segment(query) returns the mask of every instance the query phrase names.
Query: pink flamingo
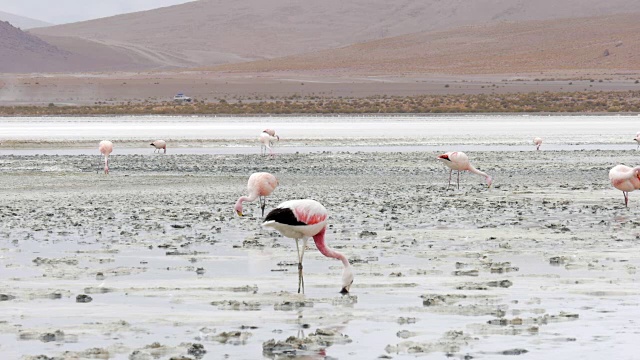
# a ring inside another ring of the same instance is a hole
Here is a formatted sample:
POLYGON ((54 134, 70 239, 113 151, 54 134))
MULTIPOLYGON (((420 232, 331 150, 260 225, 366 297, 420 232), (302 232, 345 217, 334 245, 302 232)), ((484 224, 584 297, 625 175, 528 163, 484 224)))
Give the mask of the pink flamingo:
POLYGON ((109 156, 110 154, 113 150, 113 143, 110 141, 106 140, 99 142, 99 150, 104 156, 104 161, 105 165, 104 168, 104 172, 105 174, 109 174, 109 166, 108 168, 109 160, 109 156))
POLYGON ((542 143, 542 138, 538 137, 535 137, 533 141, 536 146, 536 150, 539 150, 542 143))
POLYGON ((348 293, 353 282, 354 276, 348 260, 346 256, 327 247, 325 243, 325 235, 328 213, 324 206, 316 201, 308 199, 301 200, 292 200, 284 202, 279 205, 267 215, 262 225, 263 227, 272 228, 276 230, 286 237, 295 239, 298 253, 298 273, 299 277, 298 286, 298 294, 302 287, 302 293, 304 293, 304 283, 302 271, 303 267, 302 265, 304 253, 308 239, 312 236, 318 250, 326 257, 338 259, 343 263, 344 269, 342 277, 342 288, 340 292, 344 295, 348 293), (299 243, 300 238, 303 240, 302 252, 300 252, 299 243))
POLYGON ((625 202, 625 206, 628 206, 628 193, 635 190, 640 189, 640 167, 633 168, 623 165, 617 165, 611 169, 609 173, 609 178, 612 185, 617 189, 622 191, 624 198, 625 202))
POLYGON ((157 150, 159 153, 159 150, 164 149, 164 154, 166 154, 166 150, 167 150, 166 146, 166 142, 163 140, 155 140, 157 141, 153 141, 150 145, 155 147, 154 154, 157 150))
POLYGON ((278 185, 278 182, 275 176, 269 173, 263 172, 259 172, 251 175, 249 178, 247 187, 249 195, 240 197, 236 203, 234 209, 239 216, 243 216, 243 212, 242 203, 246 201, 251 202, 255 201, 259 196, 263 217, 266 204, 266 200, 265 197, 270 195, 278 185))
POLYGON ((277 135, 276 134, 275 130, 267 128, 268 129, 263 130, 263 132, 269 134, 270 136, 275 137, 279 140, 279 136, 277 135))
POLYGON ((640 132, 637 132, 637 133, 634 139, 633 140, 637 142, 638 146, 637 147, 637 151, 639 147, 640 149, 640 132))
POLYGON ((487 174, 473 167, 470 163, 468 157, 465 153, 461 152, 448 152, 438 156, 437 159, 441 161, 450 168, 449 185, 450 187, 451 183, 451 178, 453 170, 458 170, 458 190, 460 187, 460 171, 468 171, 485 177, 488 187, 491 187, 492 183, 492 178, 487 174))
POLYGON ((261 144, 261 154, 266 155, 267 148, 272 156, 274 155, 274 154, 272 150, 273 142, 275 140, 279 141, 279 136, 275 134, 275 131, 271 129, 266 129, 259 135, 259 140, 261 144))

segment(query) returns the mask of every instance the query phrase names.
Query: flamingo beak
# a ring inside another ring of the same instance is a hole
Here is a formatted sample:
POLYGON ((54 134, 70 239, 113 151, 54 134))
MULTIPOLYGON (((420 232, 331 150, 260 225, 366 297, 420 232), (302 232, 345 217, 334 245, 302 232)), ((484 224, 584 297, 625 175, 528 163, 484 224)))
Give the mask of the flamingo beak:
POLYGON ((345 295, 349 293, 349 291, 348 287, 343 287, 340 292, 340 294, 345 295))
POLYGON ((238 211, 236 211, 238 216, 243 217, 243 215, 242 211, 236 210, 238 211))

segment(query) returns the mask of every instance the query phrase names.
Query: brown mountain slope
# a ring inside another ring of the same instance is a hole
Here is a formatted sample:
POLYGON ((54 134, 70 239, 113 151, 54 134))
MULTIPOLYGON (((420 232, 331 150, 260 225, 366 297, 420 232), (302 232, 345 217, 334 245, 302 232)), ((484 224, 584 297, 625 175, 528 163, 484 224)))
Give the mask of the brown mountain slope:
POLYGON ((6 22, 0 21, 0 72, 17 72, 30 71, 37 67, 47 71, 56 69, 60 66, 73 55, 69 52, 58 48, 44 41, 33 35, 26 33, 6 22))
POLYGON ((0 21, 6 21, 10 23, 14 26, 19 28, 25 30, 33 28, 49 26, 53 26, 53 24, 38 20, 0 11, 0 21))
POLYGON ((6 22, 0 21, 0 73, 62 72, 93 71, 104 71, 128 69, 132 70, 146 68, 150 66, 143 57, 137 57, 122 51, 86 40, 77 38, 59 37, 51 38, 55 43, 47 42, 47 38, 43 39, 21 30, 6 22))
POLYGON ((513 21, 599 15, 621 12, 640 11, 640 1, 634 0, 516 0, 397 0, 393 1, 373 0, 332 0, 297 2, 289 0, 202 0, 170 7, 71 24, 36 29, 32 32, 39 35, 77 37, 90 40, 141 56, 159 66, 187 66, 233 63, 305 53, 405 34, 506 20, 513 21))
POLYGON ((331 70, 335 73, 360 74, 444 73, 453 74, 486 74, 588 69, 619 70, 640 70, 640 13, 633 14, 604 16, 587 18, 524 22, 465 27, 439 32, 424 32, 307 54, 241 64, 233 64, 216 67, 217 70, 254 71, 260 72, 273 71, 306 71, 331 70))

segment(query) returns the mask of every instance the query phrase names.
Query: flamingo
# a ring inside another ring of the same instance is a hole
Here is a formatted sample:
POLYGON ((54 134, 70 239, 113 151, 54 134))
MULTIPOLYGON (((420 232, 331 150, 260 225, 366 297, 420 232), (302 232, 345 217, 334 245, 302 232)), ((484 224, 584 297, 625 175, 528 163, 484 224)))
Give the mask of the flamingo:
POLYGON ((266 200, 265 197, 270 195, 274 190, 278 184, 278 182, 275 176, 269 173, 263 172, 259 172, 251 175, 249 178, 247 186, 249 196, 243 196, 239 198, 235 205, 235 211, 239 216, 243 216, 242 203, 246 201, 251 202, 255 201, 259 196, 262 212, 263 217, 266 204, 266 200))
MULTIPOLYGON (((279 137, 276 133, 275 130, 267 128, 268 129, 263 130, 263 132, 268 134, 272 137, 275 137, 279 142, 279 137)), ((272 143, 271 145, 273 145, 272 143)))
POLYGON ((155 140, 157 141, 153 141, 150 145, 155 147, 154 153, 155 153, 157 149, 158 153, 160 149, 164 149, 164 154, 166 154, 166 150, 167 150, 166 146, 166 142, 163 140, 155 140))
POLYGON ((539 150, 542 143, 542 138, 538 137, 535 137, 533 141, 534 145, 536 145, 536 150, 539 150))
POLYGON ((640 132, 637 132, 637 133, 634 139, 633 140, 637 142, 638 145, 636 150, 638 150, 639 147, 640 149, 640 132))
POLYGON ((628 206, 628 193, 635 190, 640 189, 640 167, 633 168, 623 165, 617 165, 611 169, 609 173, 609 178, 613 187, 623 192, 625 202, 625 206, 628 206))
POLYGON ((261 153, 262 155, 266 155, 267 148, 272 156, 274 155, 272 149, 274 139, 275 140, 279 141, 279 136, 275 134, 275 131, 271 129, 266 129, 259 135, 259 140, 261 144, 261 153))
POLYGON ((298 273, 299 277, 298 286, 298 293, 302 292, 304 295, 304 283, 302 271, 303 267, 302 265, 304 253, 308 239, 312 236, 318 250, 326 257, 338 259, 343 263, 344 268, 342 278, 342 288, 340 293, 345 294, 349 293, 354 277, 350 264, 346 256, 328 247, 325 243, 325 236, 328 213, 324 206, 315 200, 305 199, 300 200, 292 200, 281 203, 267 215, 262 225, 263 227, 274 229, 286 237, 295 239, 298 253, 298 273), (300 251, 299 244, 301 238, 303 241, 302 251, 300 251))
POLYGON ((450 168, 449 185, 451 185, 451 178, 453 170, 458 170, 458 190, 460 187, 460 171, 469 171, 474 173, 485 177, 488 187, 491 187, 492 183, 492 178, 487 174, 473 167, 470 163, 468 157, 465 153, 461 152, 448 152, 438 156, 437 159, 441 161, 450 168))
POLYGON ((110 141, 106 140, 99 142, 99 150, 104 156, 104 163, 105 161, 104 172, 105 174, 109 174, 109 166, 108 168, 109 160, 109 156, 110 154, 113 150, 113 143, 110 141))

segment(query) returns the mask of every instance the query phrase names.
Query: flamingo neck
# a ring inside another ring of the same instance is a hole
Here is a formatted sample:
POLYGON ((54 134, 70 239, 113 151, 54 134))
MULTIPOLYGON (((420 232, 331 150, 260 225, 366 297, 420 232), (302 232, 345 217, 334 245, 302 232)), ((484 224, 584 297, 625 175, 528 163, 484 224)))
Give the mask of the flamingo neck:
POLYGON ((334 258, 340 260, 343 264, 345 268, 351 267, 346 256, 328 247, 325 243, 325 237, 326 227, 313 237, 313 238, 317 248, 325 257, 334 258))
POLYGON ((472 172, 478 175, 485 177, 487 185, 490 187, 491 187, 492 183, 492 177, 487 174, 475 168, 471 165, 469 163, 468 170, 468 171, 472 172))
POLYGON ((252 202, 256 200, 258 196, 258 194, 256 193, 254 193, 249 196, 243 196, 239 198, 235 205, 235 209, 238 211, 242 211, 242 203, 245 202, 252 202))
POLYGON ((467 169, 471 172, 484 177, 488 179, 491 177, 487 174, 477 169, 471 165, 469 165, 469 169, 467 169))

